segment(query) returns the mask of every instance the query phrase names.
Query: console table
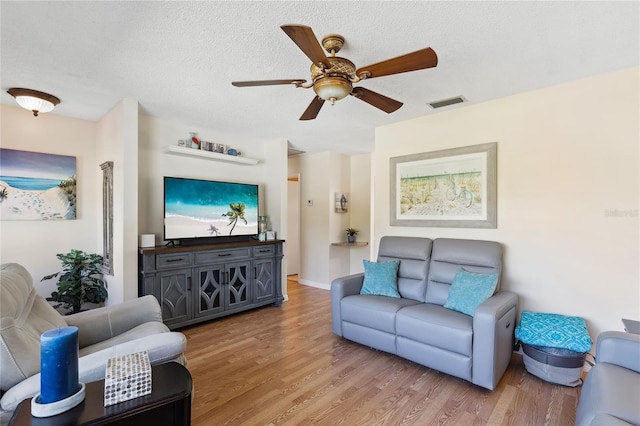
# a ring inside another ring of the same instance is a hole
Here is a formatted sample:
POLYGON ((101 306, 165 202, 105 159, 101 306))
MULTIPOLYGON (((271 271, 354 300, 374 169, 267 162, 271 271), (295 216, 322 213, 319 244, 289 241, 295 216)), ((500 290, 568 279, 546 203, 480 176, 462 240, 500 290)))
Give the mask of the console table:
POLYGON ((283 300, 281 284, 281 262, 283 255, 283 240, 269 240, 265 241, 252 240, 239 242, 188 246, 143 248, 139 249, 139 296, 153 294, 161 304, 163 321, 170 329, 174 329, 254 308, 271 304, 279 307, 283 300))
POLYGON ((43 418, 36 418, 31 415, 31 398, 21 401, 8 425, 23 426, 27 425, 40 426, 61 426, 104 425, 115 424, 125 426, 138 426, 150 424, 157 426, 188 426, 191 422, 191 394, 193 385, 191 376, 188 370, 180 364, 173 362, 152 366, 152 393, 147 395, 106 407, 104 407, 104 380, 86 384, 85 399, 82 403, 68 411, 55 416, 43 418))

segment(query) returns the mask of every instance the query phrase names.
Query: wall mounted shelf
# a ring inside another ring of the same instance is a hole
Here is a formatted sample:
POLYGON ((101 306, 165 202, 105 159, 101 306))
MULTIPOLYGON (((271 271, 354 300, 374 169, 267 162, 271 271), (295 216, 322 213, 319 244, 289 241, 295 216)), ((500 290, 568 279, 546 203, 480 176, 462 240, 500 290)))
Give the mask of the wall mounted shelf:
POLYGON ((208 160, 219 161, 248 165, 256 165, 259 161, 259 160, 241 156, 235 156, 213 152, 178 146, 170 146, 165 147, 164 152, 169 154, 187 156, 196 157, 208 160))
POLYGON ((332 243, 330 244, 334 246, 349 247, 360 247, 367 246, 368 244, 368 242, 356 242, 352 243, 344 242, 341 242, 337 243, 332 243))

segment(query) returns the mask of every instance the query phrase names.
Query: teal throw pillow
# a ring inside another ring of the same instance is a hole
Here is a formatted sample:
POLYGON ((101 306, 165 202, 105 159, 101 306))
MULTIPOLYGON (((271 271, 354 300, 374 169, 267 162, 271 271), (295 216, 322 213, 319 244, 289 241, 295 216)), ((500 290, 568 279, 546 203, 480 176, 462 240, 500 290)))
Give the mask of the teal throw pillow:
POLYGON ((364 282, 360 294, 387 296, 396 298, 400 298, 397 287, 397 274, 400 261, 396 260, 387 262, 372 262, 367 260, 363 260, 364 266, 364 282))
POLYGON ((447 300, 443 307, 453 310, 472 316, 479 305, 492 296, 496 288, 498 280, 498 274, 483 274, 470 272, 459 267, 450 288, 447 300))

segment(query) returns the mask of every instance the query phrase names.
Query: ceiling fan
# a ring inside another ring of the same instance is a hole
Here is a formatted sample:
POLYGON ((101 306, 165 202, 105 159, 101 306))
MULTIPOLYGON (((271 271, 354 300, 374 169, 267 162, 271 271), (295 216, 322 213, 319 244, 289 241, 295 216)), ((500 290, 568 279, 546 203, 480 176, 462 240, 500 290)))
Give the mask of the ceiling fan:
POLYGON ((401 107, 403 103, 362 87, 353 87, 353 83, 357 83, 363 80, 378 77, 430 68, 437 66, 438 59, 433 49, 427 48, 367 66, 356 69, 355 65, 348 59, 335 56, 344 45, 345 38, 336 34, 331 34, 324 37, 321 45, 310 27, 302 25, 282 25, 282 29, 294 42, 312 62, 311 69, 311 83, 303 79, 287 79, 231 82, 234 86, 243 87, 293 84, 298 88, 313 88, 316 95, 299 120, 310 120, 315 119, 324 103, 328 101, 333 105, 336 101, 351 95, 385 112, 390 113, 395 111, 401 107), (323 48, 328 52, 330 56, 325 55, 323 48))

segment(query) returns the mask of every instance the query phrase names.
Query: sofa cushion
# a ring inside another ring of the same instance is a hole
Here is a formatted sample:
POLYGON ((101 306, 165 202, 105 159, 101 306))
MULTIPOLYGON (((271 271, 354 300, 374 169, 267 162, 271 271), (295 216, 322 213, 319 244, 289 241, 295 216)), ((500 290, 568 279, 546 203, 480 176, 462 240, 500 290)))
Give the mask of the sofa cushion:
POLYGON ((397 288, 397 275, 399 260, 395 260, 387 262, 373 262, 363 259, 364 269, 364 278, 362 287, 360 294, 376 295, 400 298, 397 288))
POLYGON ((5 264, 0 267, 0 372, 0 389, 5 391, 16 384, 40 371, 40 337, 45 331, 60 327, 67 327, 65 319, 41 297, 37 293, 33 287, 32 278, 28 271, 19 264, 5 264))
POLYGON ((381 238, 378 253, 378 262, 400 259, 400 264, 398 270, 398 291, 401 297, 415 300, 424 303, 427 283, 432 246, 432 240, 427 238, 411 237, 385 236, 381 238))
POLYGON ((413 300, 409 299, 370 295, 354 295, 343 298, 340 303, 343 321, 349 322, 389 333, 396 333, 396 313, 401 309, 408 306, 414 305, 420 303, 413 300))
POLYGON ((493 295, 497 284, 498 274, 480 274, 467 271, 462 268, 459 268, 454 278, 444 307, 450 309, 472 316, 479 305, 493 295))
MULTIPOLYGON (((502 265, 502 247, 500 243, 490 241, 440 238, 433 241, 433 245, 425 302, 445 305, 450 288, 457 271, 461 267, 468 271, 484 274, 492 274, 496 273, 500 276, 502 265)), ((496 291, 500 289, 500 279, 498 279, 496 291)))
POLYGON ((470 357, 472 356, 473 333, 473 318, 458 312, 447 309, 440 305, 424 303, 410 306, 403 308, 397 313, 396 324, 397 335, 405 337, 415 341, 470 357))

